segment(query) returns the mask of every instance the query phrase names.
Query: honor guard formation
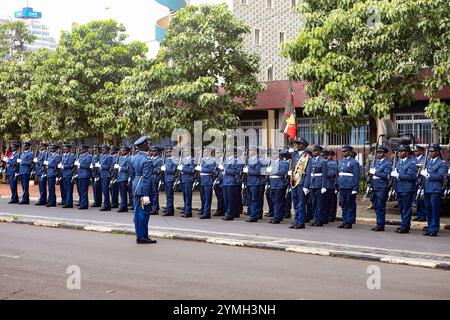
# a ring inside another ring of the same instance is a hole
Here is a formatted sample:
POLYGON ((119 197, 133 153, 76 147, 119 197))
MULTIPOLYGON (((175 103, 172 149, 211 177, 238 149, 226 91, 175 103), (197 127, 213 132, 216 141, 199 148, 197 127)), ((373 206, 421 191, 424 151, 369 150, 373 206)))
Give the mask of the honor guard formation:
MULTIPOLYGON (((293 141, 297 149, 274 150, 251 146, 247 148, 217 148, 209 147, 198 149, 186 148, 176 149, 152 146, 145 135, 135 142, 133 147, 99 146, 78 145, 73 153, 75 146, 41 143, 33 150, 31 142, 11 143, 2 156, 1 170, 6 173, 11 192, 10 204, 29 205, 29 180, 37 180, 40 196, 36 206, 71 208, 77 205, 79 210, 98 207, 102 212, 116 208, 122 213, 133 209, 137 243, 144 244, 157 242, 148 238, 148 224, 150 215, 159 215, 159 199, 160 191, 164 192, 167 202, 163 216, 175 216, 174 192, 182 191, 184 206, 180 216, 191 219, 193 191, 199 190, 201 202, 200 219, 210 219, 213 194, 217 198, 217 206, 213 216, 223 216, 223 221, 230 221, 241 216, 247 206, 247 222, 253 223, 263 219, 264 198, 268 202, 270 223, 278 224, 285 219, 292 219, 291 229, 304 229, 308 223, 312 227, 320 227, 336 220, 337 204, 342 208, 342 222, 337 228, 351 229, 356 220, 357 210, 357 197, 363 172, 352 146, 344 144, 340 150, 333 151, 318 145, 309 146, 308 142, 302 138, 293 141), (89 203, 88 186, 92 186, 93 202, 89 203), (23 191, 21 200, 17 192, 19 180, 23 191), (57 202, 56 189, 59 184, 61 199, 57 202), (74 185, 79 196, 74 204, 74 185), (342 153, 338 160, 336 151, 342 153), (292 208, 295 214, 291 216, 292 208)), ((402 234, 409 233, 412 216, 413 203, 417 207, 415 221, 428 221, 423 234, 427 236, 437 236, 440 224, 439 219, 442 199, 450 197, 449 187, 450 171, 441 155, 441 147, 435 144, 424 147, 416 144, 412 150, 410 144, 399 144, 390 148, 377 142, 368 168, 366 197, 369 197, 376 214, 376 225, 371 229, 377 232, 385 230, 386 203, 391 200, 397 200, 402 222, 395 232, 402 234)))

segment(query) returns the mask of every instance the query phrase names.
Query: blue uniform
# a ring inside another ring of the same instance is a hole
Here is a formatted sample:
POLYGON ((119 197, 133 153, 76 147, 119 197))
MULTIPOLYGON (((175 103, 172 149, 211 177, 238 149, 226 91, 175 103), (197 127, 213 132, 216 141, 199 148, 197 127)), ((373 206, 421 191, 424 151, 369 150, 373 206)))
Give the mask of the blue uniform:
POLYGON ((155 157, 151 157, 152 168, 151 183, 151 187, 150 191, 152 208, 151 211, 152 214, 157 214, 160 208, 159 205, 159 184, 161 177, 161 173, 162 159, 159 155, 155 157))
POLYGON ((100 207, 102 203, 102 192, 100 174, 100 169, 96 167, 95 166, 96 163, 99 163, 100 155, 98 154, 92 157, 92 176, 93 196, 94 200, 93 203, 93 207, 100 207))
POLYGON ((272 160, 270 168, 270 177, 269 175, 270 183, 270 193, 271 201, 273 205, 273 221, 278 222, 283 220, 285 214, 283 205, 284 205, 285 192, 286 188, 285 178, 289 170, 289 164, 287 160, 281 159, 275 159, 277 160, 272 160))
POLYGON ((130 177, 131 165, 131 160, 130 156, 126 155, 127 156, 120 156, 119 159, 119 163, 118 163, 120 167, 118 173, 117 180, 119 188, 120 199, 119 206, 119 210, 124 211, 128 211, 128 182, 130 177))
POLYGON ((195 159, 189 156, 182 158, 181 183, 183 194, 184 208, 183 212, 185 217, 192 217, 192 190, 194 179, 195 163, 195 159))
POLYGON ((64 205, 69 206, 73 206, 73 188, 72 179, 74 167, 74 164, 76 160, 76 156, 73 153, 69 152, 63 156, 62 162, 63 168, 62 175, 63 179, 62 182, 64 186, 64 190, 65 196, 63 200, 64 205))
POLYGON ((226 211, 225 202, 224 202, 223 181, 223 171, 219 169, 218 165, 215 170, 214 175, 215 183, 213 187, 217 202, 217 206, 215 214, 217 216, 224 216, 226 211))
MULTIPOLYGON (((426 219, 426 215, 425 208, 424 199, 419 197, 419 198, 414 197, 414 201, 416 205, 416 217, 422 220, 426 219)), ((425 161, 425 156, 422 155, 422 156, 415 158, 414 159, 416 163, 416 166, 419 173, 422 169, 425 161)), ((419 180, 417 178, 416 182, 418 183, 419 180)))
POLYGON ((54 152, 49 154, 47 161, 48 161, 47 171, 48 195, 48 205, 56 206, 56 193, 55 189, 56 185, 56 174, 57 176, 58 165, 61 161, 61 156, 58 152, 54 152))
POLYGON ((20 155, 21 162, 19 168, 19 174, 21 178, 22 190, 23 190, 22 203, 24 204, 28 204, 29 202, 29 183, 31 171, 31 165, 33 162, 33 153, 31 150, 27 150, 20 155))
POLYGON ((343 223, 349 225, 353 224, 356 218, 356 194, 351 194, 354 192, 358 192, 359 186, 360 172, 361 172, 359 163, 354 159, 351 156, 340 161, 339 166, 339 175, 338 179, 339 193, 339 200, 342 210, 342 215, 343 223))
POLYGON ((178 161, 177 161, 172 157, 167 157, 164 162, 165 169, 164 174, 164 182, 166 197, 166 215, 174 215, 174 190, 173 190, 175 179, 176 181, 175 175, 177 168, 178 161))
POLYGON ((439 158, 434 159, 429 159, 426 169, 429 175, 425 180, 424 186, 424 190, 425 210, 427 215, 428 231, 430 233, 438 233, 440 228, 440 219, 441 197, 442 190, 444 181, 446 174, 446 162, 439 158))
POLYGON ((224 202, 226 209, 226 219, 232 219, 238 215, 238 197, 242 197, 239 193, 239 185, 242 183, 239 177, 242 171, 241 167, 238 163, 237 158, 232 156, 225 159, 225 163, 223 165, 223 186, 224 202))
POLYGON ((150 211, 151 207, 150 204, 144 206, 141 200, 142 197, 150 197, 150 189, 151 167, 150 160, 147 153, 140 151, 131 159, 131 166, 134 173, 134 178, 132 182, 133 203, 134 211, 134 216, 135 230, 137 239, 148 239, 148 224, 150 216, 150 211))
POLYGON ((388 183, 389 177, 391 172, 392 164, 388 159, 385 158, 381 159, 377 159, 375 163, 375 173, 372 178, 373 197, 372 200, 376 213, 377 226, 384 229, 385 225, 386 204, 388 197, 388 183))
POLYGON ((88 209, 88 191, 89 181, 92 177, 91 165, 92 163, 92 156, 87 152, 80 155, 78 160, 79 164, 78 171, 78 179, 77 183, 80 201, 80 209, 88 209))
POLYGON ((113 157, 109 154, 101 154, 100 157, 99 161, 101 166, 100 171, 100 175, 101 185, 103 196, 103 208, 106 209, 111 209, 110 195, 109 190, 110 181, 111 177, 111 173, 110 172, 113 165, 113 157))
POLYGON ((400 176, 395 179, 395 187, 399 205, 402 220, 401 229, 404 230, 410 230, 410 225, 413 199, 416 189, 416 185, 417 169, 416 164, 414 160, 410 158, 403 159, 397 159, 396 170, 400 176))
POLYGON ((308 159, 306 166, 303 171, 304 172, 297 186, 291 188, 292 195, 295 213, 295 219, 294 224, 299 225, 304 225, 306 221, 306 197, 304 193, 303 188, 309 188, 309 184, 310 180, 309 175, 311 171, 312 165, 312 160, 310 156, 303 151, 295 151, 291 157, 293 160, 293 170, 292 174, 295 175, 295 169, 300 159, 300 158, 304 157, 308 159))
POLYGON ((310 175, 310 182, 311 198, 313 213, 313 223, 318 224, 328 223, 328 217, 326 213, 329 212, 328 206, 326 202, 327 173, 328 169, 327 161, 321 157, 319 156, 311 158, 312 165, 310 175), (322 188, 326 190, 322 194, 322 188))
POLYGON ((7 164, 6 173, 8 178, 8 182, 10 186, 11 194, 11 202, 9 203, 18 203, 19 199, 17 190, 17 186, 16 173, 18 174, 19 164, 17 163, 17 159, 19 159, 20 155, 20 151, 14 151, 11 156, 7 162, 7 164))
POLYGON ((213 157, 207 157, 202 159, 201 163, 200 178, 200 185, 201 189, 200 193, 201 197, 201 215, 207 217, 211 217, 211 208, 213 187, 214 179, 213 175, 215 171, 217 166, 216 161, 213 157))
POLYGON ((247 188, 248 192, 247 197, 248 207, 248 211, 250 219, 257 220, 261 213, 264 201, 264 194, 265 178, 264 173, 266 165, 262 163, 261 158, 254 156, 249 158, 247 168, 248 168, 247 179, 247 188))
MULTIPOLYGON (((117 180, 116 179, 115 183, 110 184, 111 205, 112 208, 118 208, 119 204, 119 184, 117 180)), ((119 163, 119 154, 110 155, 112 156, 111 176, 111 180, 113 178, 112 174, 115 170, 114 165, 119 163)))
POLYGON ((332 160, 327 160, 327 179, 326 190, 327 188, 326 197, 326 201, 328 204, 328 214, 327 216, 329 221, 331 222, 335 221, 336 217, 337 209, 337 194, 335 189, 336 185, 337 166, 336 161, 332 160))
POLYGON ((44 167, 44 161, 45 161, 47 157, 48 151, 45 150, 40 152, 36 160, 35 165, 35 172, 38 178, 38 184, 39 192, 40 196, 37 204, 42 205, 46 205, 47 203, 47 182, 46 171, 44 167))

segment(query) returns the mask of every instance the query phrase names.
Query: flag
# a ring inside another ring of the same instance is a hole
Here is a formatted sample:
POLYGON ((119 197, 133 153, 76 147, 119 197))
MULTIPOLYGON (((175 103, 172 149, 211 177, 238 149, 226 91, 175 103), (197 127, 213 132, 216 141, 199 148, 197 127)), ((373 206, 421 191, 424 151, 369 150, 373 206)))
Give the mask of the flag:
POLYGON ((284 132, 284 133, 290 140, 294 140, 296 138, 297 134, 297 128, 295 112, 295 106, 294 95, 292 85, 292 81, 290 78, 289 83, 288 90, 288 94, 285 105, 284 118, 286 122, 286 126, 284 132))

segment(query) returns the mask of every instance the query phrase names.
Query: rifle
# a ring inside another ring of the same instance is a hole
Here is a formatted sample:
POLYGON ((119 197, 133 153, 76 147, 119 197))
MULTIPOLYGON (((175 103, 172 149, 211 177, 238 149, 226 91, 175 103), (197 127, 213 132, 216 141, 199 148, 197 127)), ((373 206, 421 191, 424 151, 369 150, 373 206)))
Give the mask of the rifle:
MULTIPOLYGON (((396 196, 395 187, 393 182, 393 178, 390 174, 389 179, 389 184, 388 201, 390 201, 395 200, 396 196)), ((397 150, 394 150, 394 158, 392 166, 392 170, 395 170, 396 168, 397 154, 397 150)))
POLYGON ((34 154, 32 164, 31 162, 30 169, 31 169, 30 176, 30 180, 34 180, 36 171, 35 172, 36 167, 35 158, 37 162, 37 156, 39 147, 39 143, 38 145, 36 145, 34 154))
POLYGON ((118 175, 118 169, 115 168, 115 164, 116 166, 119 162, 120 158, 120 154, 117 154, 116 163, 115 161, 113 169, 112 171, 110 183, 109 188, 111 189, 113 185, 117 183, 118 175))
MULTIPOLYGON (((248 173, 243 172, 242 183, 242 195, 245 195, 247 191, 247 181, 248 173)), ((247 148, 244 152, 244 158, 245 168, 249 167, 248 166, 249 149, 247 148)))
MULTIPOLYGON (((47 177, 48 173, 48 166, 44 165, 43 164, 43 168, 44 172, 42 176, 42 179, 45 179, 47 177)), ((48 157, 49 151, 47 146, 46 150, 46 154, 44 162, 47 161, 48 161, 48 157)))
MULTIPOLYGON (((137 147, 133 146, 132 155, 131 153, 131 158, 133 158, 135 156, 136 152, 136 148, 137 147)), ((128 184, 128 188, 132 182, 131 179, 131 172, 129 172, 129 176, 127 186, 128 184)), ((131 164, 131 160, 130 163, 130 168, 132 167, 131 164)))
MULTIPOLYGON (((71 177, 71 183, 74 184, 77 182, 78 176, 79 166, 75 166, 74 164, 72 179, 71 177)), ((81 146, 79 143, 76 153, 76 161, 79 161, 80 154, 80 150, 81 146)))
POLYGON ((0 174, 2 174, 6 171, 6 167, 7 163, 3 160, 3 157, 7 157, 7 155, 9 151, 9 145, 5 150, 4 154, 2 154, 0 161, 0 174))
POLYGON ((178 170, 178 166, 181 165, 182 161, 182 150, 180 147, 179 155, 179 159, 176 170, 176 175, 174 183, 172 188, 174 191, 176 190, 178 185, 180 184, 181 170, 178 170))
MULTIPOLYGON (((220 176, 221 172, 220 174, 221 169, 218 169, 218 166, 217 168, 218 170, 217 175, 213 183, 213 190, 214 188, 217 184, 219 184, 220 180, 220 176)), ((223 165, 225 161, 225 148, 223 148, 223 152, 222 156, 221 161, 219 164, 219 165, 223 165)))
MULTIPOLYGON (((369 173, 369 179, 368 184, 364 198, 365 199, 366 199, 370 196, 371 198, 373 191, 373 175, 369 173)), ((382 134, 377 137, 376 145, 374 153, 374 157, 372 163, 371 169, 375 169, 376 165, 376 158, 377 150, 379 146, 379 143, 380 137, 384 137, 386 135, 382 134)))
MULTIPOLYGON (((192 190, 193 192, 200 183, 200 171, 198 171, 196 170, 194 174, 194 182, 192 188, 192 190)), ((197 166, 201 166, 201 162, 203 157, 203 148, 201 148, 197 162, 197 166)))
MULTIPOLYGON (((17 182, 19 175, 20 166, 18 162, 17 164, 17 160, 16 161, 13 165, 14 170, 15 174, 14 176, 14 180, 17 182)), ((17 159, 20 159, 21 155, 21 153, 19 149, 18 152, 17 150, 18 154, 18 155, 17 159)))
MULTIPOLYGON (((418 171, 417 175, 419 180, 417 193, 416 194, 416 201, 423 201, 424 199, 424 187, 425 179, 420 173, 420 171, 418 171)), ((429 158, 429 151, 431 144, 429 144, 427 150, 424 163, 422 169, 423 170, 425 170, 427 167, 428 162, 429 158)))
MULTIPOLYGON (((62 172, 61 168, 57 167, 56 172, 56 185, 59 185, 61 183, 62 179, 62 172)), ((64 162, 64 155, 60 154, 62 153, 61 151, 57 152, 61 155, 61 160, 60 164, 64 162)))
MULTIPOLYGON (((163 191, 164 182, 165 178, 165 172, 161 170, 160 169, 160 174, 158 186, 158 191, 163 191)), ((164 148, 161 157, 162 155, 162 165, 165 166, 165 155, 166 149, 164 148)))
POLYGON ((339 185, 338 181, 339 175, 339 168, 338 151, 338 147, 336 150, 336 169, 335 186, 335 194, 337 195, 339 192, 339 185))
MULTIPOLYGON (((270 192, 270 174, 268 175, 266 171, 265 178, 266 181, 265 186, 265 193, 268 194, 266 193, 270 192)), ((269 156, 269 161, 268 165, 271 166, 272 158, 271 159, 272 152, 271 148, 268 148, 268 150, 266 154, 266 156, 269 156)))
POLYGON ((100 180, 100 175, 99 168, 96 167, 95 164, 99 162, 99 148, 97 148, 94 157, 95 162, 94 164, 93 170, 94 186, 98 184, 100 180))

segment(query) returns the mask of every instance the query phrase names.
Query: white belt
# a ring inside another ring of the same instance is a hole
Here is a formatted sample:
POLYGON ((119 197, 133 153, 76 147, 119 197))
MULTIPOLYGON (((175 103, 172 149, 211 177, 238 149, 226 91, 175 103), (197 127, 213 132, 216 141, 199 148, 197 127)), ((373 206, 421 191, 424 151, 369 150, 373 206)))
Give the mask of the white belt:
POLYGON ((201 176, 210 176, 213 174, 209 173, 200 173, 201 176))
POLYGON ((340 172, 339 171, 339 176, 349 176, 353 177, 354 175, 352 173, 340 172))
POLYGON ((284 176, 271 175, 270 177, 271 179, 284 178, 284 176))
POLYGON ((322 173, 311 173, 311 176, 314 177, 321 177, 322 175, 322 173))
POLYGON ((373 178, 374 180, 381 179, 381 178, 377 176, 373 176, 373 178))

